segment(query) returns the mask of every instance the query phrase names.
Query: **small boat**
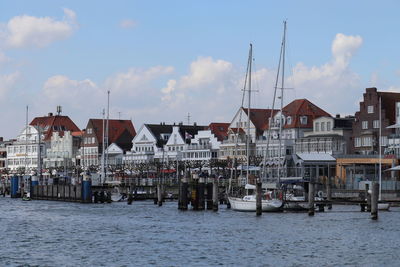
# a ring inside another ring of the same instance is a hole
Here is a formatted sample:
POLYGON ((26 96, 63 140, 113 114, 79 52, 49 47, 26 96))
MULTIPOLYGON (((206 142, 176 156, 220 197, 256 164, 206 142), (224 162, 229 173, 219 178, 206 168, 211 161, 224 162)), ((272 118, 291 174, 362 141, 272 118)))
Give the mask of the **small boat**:
POLYGON ((124 197, 123 194, 120 193, 120 191, 118 187, 114 187, 111 191, 111 200, 114 202, 118 202, 122 201, 124 197))
POLYGON ((31 200, 29 191, 28 193, 24 193, 23 197, 22 198, 23 201, 30 201, 31 200))
MULTIPOLYGON (((255 212, 256 210, 256 195, 254 194, 252 195, 247 195, 242 198, 234 197, 228 197, 232 209, 236 211, 248 211, 255 212)), ((273 199, 267 200, 268 199, 263 199, 261 205, 262 203, 262 211, 265 212, 275 212, 282 211, 283 202, 281 200, 277 199, 273 199)))
MULTIPOLYGON (((309 209, 309 203, 307 202, 306 201, 304 196, 295 196, 292 194, 288 193, 285 197, 286 197, 286 201, 285 201, 283 209, 285 210, 294 211, 304 211, 309 209)), ((317 201, 321 201, 324 199, 320 197, 315 197, 314 200, 317 201)))
POLYGON ((378 203, 378 210, 389 211, 390 205, 390 203, 378 203))

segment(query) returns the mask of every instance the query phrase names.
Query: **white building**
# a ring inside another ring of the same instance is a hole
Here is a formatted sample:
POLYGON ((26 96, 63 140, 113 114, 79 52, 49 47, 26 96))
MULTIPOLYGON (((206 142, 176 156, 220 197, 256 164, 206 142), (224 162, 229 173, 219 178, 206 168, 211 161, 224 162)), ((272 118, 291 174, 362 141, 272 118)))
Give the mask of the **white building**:
MULTIPOLYGON (((7 146, 7 167, 13 171, 20 170, 24 169, 26 173, 30 170, 37 170, 38 166, 39 152, 39 140, 43 140, 44 136, 45 135, 41 134, 39 139, 39 133, 38 128, 34 126, 29 125, 23 129, 18 136, 15 142, 12 143, 12 145, 7 146)), ((42 161, 46 154, 44 142, 40 142, 41 159, 42 161)), ((42 130, 40 131, 42 134, 42 130)))
POLYGON ((65 131, 62 137, 59 132, 53 132, 50 142, 50 146, 47 150, 46 157, 44 160, 44 167, 68 167, 76 165, 76 159, 77 153, 79 149, 80 143, 80 138, 73 136, 70 131, 65 131))
POLYGON ((198 132, 191 141, 191 143, 185 146, 185 148, 182 154, 182 159, 186 161, 194 161, 198 160, 203 161, 207 161, 218 158, 218 154, 220 147, 221 143, 213 133, 209 130, 204 130, 198 132))

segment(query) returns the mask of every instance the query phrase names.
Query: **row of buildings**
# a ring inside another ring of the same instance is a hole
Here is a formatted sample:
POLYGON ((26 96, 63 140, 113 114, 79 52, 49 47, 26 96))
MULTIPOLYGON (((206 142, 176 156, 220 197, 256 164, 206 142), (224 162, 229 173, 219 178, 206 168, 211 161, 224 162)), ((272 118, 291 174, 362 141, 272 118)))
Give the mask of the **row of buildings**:
MULTIPOLYGON (((36 118, 23 129, 15 140, 0 141, 0 168, 9 172, 36 170, 40 168, 82 166, 100 166, 103 155, 103 147, 107 156, 105 166, 135 165, 152 162, 196 161, 205 162, 213 159, 230 162, 235 158, 244 164, 249 152, 250 164, 257 166, 268 166, 268 176, 275 176, 277 166, 281 176, 327 176, 336 177, 338 183, 349 188, 354 188, 364 181, 373 180, 377 175, 377 166, 381 162, 385 168, 397 165, 397 160, 400 156, 400 136, 397 131, 400 126, 400 93, 379 92, 376 88, 367 88, 360 103, 359 110, 353 115, 342 117, 338 115, 333 116, 306 99, 295 99, 281 110, 261 109, 240 108, 230 122, 205 125, 164 124, 143 124, 137 132, 130 120, 119 120, 89 119, 85 129, 79 129, 71 119, 58 113, 36 118)), ((390 173, 390 179, 386 184, 397 184, 395 173, 390 173)))

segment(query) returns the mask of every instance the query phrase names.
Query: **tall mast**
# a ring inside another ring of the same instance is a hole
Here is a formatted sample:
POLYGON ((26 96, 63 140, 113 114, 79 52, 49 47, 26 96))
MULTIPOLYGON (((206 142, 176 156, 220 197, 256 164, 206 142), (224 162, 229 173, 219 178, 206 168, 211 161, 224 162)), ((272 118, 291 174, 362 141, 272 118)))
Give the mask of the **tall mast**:
MULTIPOLYGON (((104 149, 107 149, 109 145, 109 108, 110 94, 110 90, 108 90, 107 93, 107 114, 106 129, 105 139, 106 148, 104 149)), ((107 176, 108 162, 108 152, 106 152, 105 159, 106 174, 107 176)))
POLYGON ((236 169, 237 162, 238 148, 238 143, 239 131, 241 126, 242 118, 242 113, 244 110, 244 102, 248 76, 249 70, 249 64, 247 64, 243 89, 242 88, 243 93, 242 94, 241 103, 239 113, 239 121, 236 126, 237 131, 235 132, 234 136, 235 141, 235 145, 233 153, 233 160, 231 168, 231 172, 230 176, 229 183, 228 191, 230 192, 232 187, 232 183, 234 168, 236 169))
POLYGON ((249 166, 250 146, 250 141, 251 137, 250 130, 250 115, 251 95, 251 84, 252 58, 252 44, 250 44, 249 58, 248 61, 249 66, 248 75, 248 101, 247 128, 246 148, 247 149, 246 153, 247 157, 247 165, 246 180, 246 184, 250 183, 249 182, 249 166))
POLYGON ((382 125, 381 104, 381 97, 379 97, 379 185, 380 183, 379 190, 379 201, 381 200, 382 190, 382 157, 381 153, 382 143, 381 145, 382 139, 382 125))
POLYGON ((28 165, 27 163, 27 159, 28 151, 27 153, 28 139, 28 104, 26 107, 26 119, 25 136, 25 174, 27 174, 27 168, 28 170, 27 165, 28 165))
POLYGON ((103 109, 102 114, 103 117, 102 122, 103 133, 102 136, 102 148, 101 165, 101 179, 100 183, 102 183, 102 181, 105 181, 105 170, 104 172, 105 164, 105 131, 105 109, 103 109))
POLYGON ((280 108, 280 112, 279 133, 279 145, 278 152, 279 150, 278 170, 278 182, 280 185, 280 177, 281 161, 282 153, 281 148, 282 150, 282 143, 281 145, 282 139, 282 134, 283 114, 282 115, 283 107, 283 98, 284 86, 285 56, 285 52, 286 32, 286 21, 284 21, 284 29, 282 41, 282 68, 281 85, 280 108))
MULTIPOLYGON (((266 163, 267 157, 269 158, 270 157, 269 152, 269 145, 271 137, 272 127, 275 127, 273 121, 275 108, 276 98, 278 88, 279 78, 281 68, 283 53, 283 41, 281 44, 278 64, 276 77, 274 86, 274 90, 272 106, 268 123, 268 128, 267 135, 266 140, 267 138, 266 144, 266 148, 264 154, 263 165, 262 174, 264 178, 266 175, 266 163)), ((286 28, 286 20, 285 23, 284 21, 285 25, 284 27, 286 28)))

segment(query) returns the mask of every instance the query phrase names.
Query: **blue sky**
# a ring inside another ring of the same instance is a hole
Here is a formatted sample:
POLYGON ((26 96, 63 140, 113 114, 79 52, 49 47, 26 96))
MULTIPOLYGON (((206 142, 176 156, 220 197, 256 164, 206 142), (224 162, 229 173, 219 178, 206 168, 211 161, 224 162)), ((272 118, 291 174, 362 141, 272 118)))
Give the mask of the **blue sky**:
POLYGON ((132 119, 137 129, 142 123, 175 122, 184 121, 189 111, 193 121, 205 124, 215 121, 230 121, 239 105, 249 43, 253 42, 255 64, 254 87, 259 91, 252 96, 255 106, 265 108, 271 105, 272 86, 278 60, 283 20, 288 19, 287 84, 295 89, 287 92, 286 103, 298 98, 307 98, 331 114, 354 114, 365 87, 374 86, 383 91, 400 91, 400 56, 397 48, 399 40, 398 29, 400 25, 398 15, 400 4, 396 1, 56 1, 0 1, 0 14, 0 104, 2 108, 1 125, 7 124, 0 133, 7 138, 15 137, 23 127, 25 120, 25 106, 30 105, 30 118, 55 111, 57 105, 63 105, 64 114, 69 115, 82 129, 89 118, 100 117, 101 110, 106 104, 106 91, 111 89, 111 118, 132 119))

